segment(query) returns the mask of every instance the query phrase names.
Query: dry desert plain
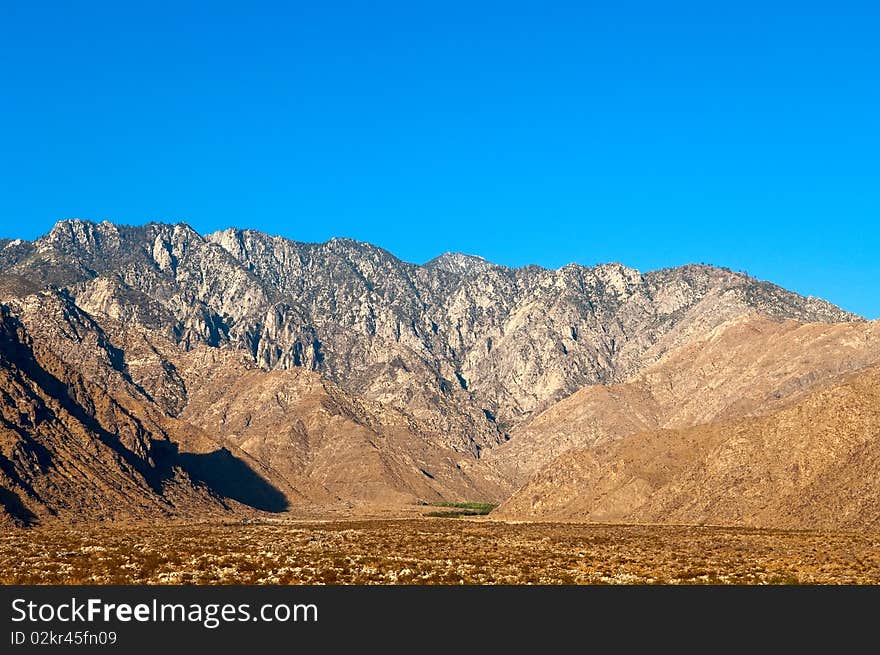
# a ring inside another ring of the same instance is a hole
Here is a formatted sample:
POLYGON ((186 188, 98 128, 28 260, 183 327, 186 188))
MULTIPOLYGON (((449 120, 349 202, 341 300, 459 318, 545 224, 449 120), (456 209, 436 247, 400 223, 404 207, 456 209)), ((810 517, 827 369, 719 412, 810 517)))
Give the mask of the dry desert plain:
POLYGON ((128 526, 101 525, 70 528, 49 527, 9 531, 0 536, 0 584, 606 584, 877 584, 880 580, 880 534, 709 527, 500 522, 481 518, 371 519, 128 526))

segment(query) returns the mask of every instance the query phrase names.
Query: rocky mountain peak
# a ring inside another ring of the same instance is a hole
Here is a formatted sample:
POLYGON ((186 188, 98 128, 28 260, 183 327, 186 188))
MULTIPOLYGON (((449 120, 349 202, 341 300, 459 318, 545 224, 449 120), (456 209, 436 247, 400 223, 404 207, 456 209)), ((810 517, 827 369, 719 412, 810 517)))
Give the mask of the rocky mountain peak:
POLYGON ((105 222, 99 223, 81 219, 68 219, 57 222, 49 233, 36 242, 37 247, 42 250, 53 248, 66 252, 73 252, 80 250, 94 251, 104 245, 109 245, 118 235, 118 231, 114 225, 105 222))
POLYGON ((265 369, 308 368, 323 374, 350 392, 393 405, 440 427, 459 448, 472 449, 503 439, 506 431, 533 413, 586 385, 626 379, 672 348, 735 317, 755 312, 778 319, 833 322, 857 318, 824 301, 809 299, 743 275, 702 265, 642 273, 615 262, 588 268, 573 264, 554 271, 535 266, 510 269, 475 256, 448 252, 421 266, 406 263, 379 247, 349 239, 333 239, 325 243, 302 243, 256 231, 230 228, 201 237, 189 225, 152 223, 141 228, 71 219, 59 223, 44 238, 0 251, 0 272, 64 290, 77 305, 92 314, 160 333, 188 349, 201 345, 239 349, 265 369))
POLYGON ((478 256, 454 252, 446 252, 422 265, 426 268, 434 268, 460 275, 465 275, 477 271, 482 271, 497 266, 478 256))

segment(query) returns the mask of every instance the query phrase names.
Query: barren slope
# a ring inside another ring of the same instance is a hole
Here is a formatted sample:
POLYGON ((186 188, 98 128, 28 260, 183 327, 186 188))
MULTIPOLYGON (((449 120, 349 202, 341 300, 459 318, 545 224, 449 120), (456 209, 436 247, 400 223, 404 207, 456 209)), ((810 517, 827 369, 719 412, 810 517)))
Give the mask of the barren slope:
POLYGON ((413 419, 392 408, 370 401, 355 398, 314 372, 299 369, 272 371, 228 365, 214 367, 189 394, 188 402, 180 417, 239 446, 264 466, 281 476, 288 484, 316 504, 339 501, 389 505, 426 501, 501 500, 511 488, 470 457, 443 446, 443 440, 413 419))
POLYGON ((225 503, 203 486, 196 484, 177 463, 177 447, 161 429, 147 427, 131 406, 124 406, 102 388, 40 346, 36 346, 21 323, 4 307, 0 308, 0 492, 0 517, 19 525, 32 525, 55 517, 76 521, 153 517, 222 511, 225 503))
POLYGON ((812 386, 835 380, 838 376, 880 361, 880 325, 874 321, 833 324, 803 324, 792 321, 774 321, 758 315, 737 318, 668 353, 624 384, 589 386, 554 405, 514 432, 510 441, 488 453, 488 459, 520 486, 530 475, 567 450, 589 448, 635 432, 665 428, 678 428, 770 411, 797 398, 812 386))
POLYGON ((766 415, 682 429, 636 433, 591 449, 566 453, 538 472, 498 510, 500 516, 523 518, 558 518, 612 522, 704 523, 797 528, 873 529, 880 527, 880 487, 875 483, 880 475, 880 367, 871 367, 835 385, 817 389, 793 404, 766 415))

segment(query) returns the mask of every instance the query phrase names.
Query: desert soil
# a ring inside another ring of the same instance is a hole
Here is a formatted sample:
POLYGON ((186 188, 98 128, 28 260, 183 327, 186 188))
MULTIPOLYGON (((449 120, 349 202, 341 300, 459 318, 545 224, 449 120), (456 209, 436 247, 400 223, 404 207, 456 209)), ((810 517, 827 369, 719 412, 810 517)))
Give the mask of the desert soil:
POLYGON ((8 531, 0 536, 0 583, 7 584, 701 584, 880 584, 880 534, 674 526, 629 526, 559 523, 509 523, 479 519, 414 519, 398 520, 343 520, 324 522, 294 522, 63 528, 51 527, 8 531))

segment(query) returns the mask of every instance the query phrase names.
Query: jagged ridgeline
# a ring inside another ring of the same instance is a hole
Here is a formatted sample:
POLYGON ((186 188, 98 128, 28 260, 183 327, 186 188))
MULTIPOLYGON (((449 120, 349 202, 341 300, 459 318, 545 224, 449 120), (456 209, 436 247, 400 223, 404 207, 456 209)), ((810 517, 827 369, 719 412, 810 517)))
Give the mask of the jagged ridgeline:
POLYGON ((125 462, 137 488, 164 498, 155 511, 174 513, 182 507, 273 510, 284 507, 356 502, 501 501, 521 482, 506 466, 494 467, 490 453, 508 449, 535 416, 584 387, 626 382, 661 359, 730 322, 756 314, 778 322, 827 323, 855 321, 859 318, 817 298, 806 298, 740 273, 698 264, 644 273, 619 265, 506 268, 469 255, 447 254, 421 265, 404 262, 379 247, 342 238, 314 245, 236 228, 201 236, 185 224, 152 224, 136 227, 69 219, 34 242, 0 241, 1 289, 8 334, 2 362, 16 391, 4 400, 3 489, 19 515, 61 512, 36 482, 59 474, 51 458, 35 455, 40 412, 10 409, 42 399, 59 435, 76 418, 78 435, 97 434, 125 462), (63 385, 80 389, 73 398, 60 398, 56 388, 30 378, 23 361, 52 357, 63 385), (116 429, 94 399, 98 388, 108 407, 125 407, 133 436, 122 440, 126 452, 114 450, 116 429), (248 470, 252 490, 238 498, 220 478, 248 470), (172 446, 164 460, 156 454, 165 441, 172 446))
POLYGON ((379 247, 342 238, 319 244, 300 243, 250 230, 227 230, 203 236, 183 224, 133 227, 74 220, 60 222, 49 234, 32 243, 14 242, 1 250, 0 269, 37 285, 62 288, 76 305, 95 317, 107 316, 131 328, 157 332, 187 349, 199 344, 234 347, 251 355, 258 366, 268 369, 303 367, 321 373, 351 392, 401 407, 447 431, 459 447, 472 448, 493 444, 527 415, 591 383, 620 381, 688 338, 743 313, 754 312, 807 322, 852 320, 853 316, 823 301, 801 296, 737 273, 704 266, 688 266, 643 274, 615 263, 588 268, 573 264, 554 271, 532 266, 513 270, 471 256, 448 254, 420 266, 403 262, 379 247))

